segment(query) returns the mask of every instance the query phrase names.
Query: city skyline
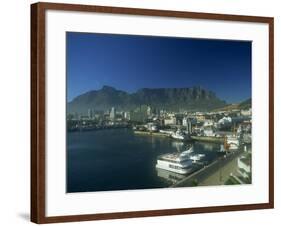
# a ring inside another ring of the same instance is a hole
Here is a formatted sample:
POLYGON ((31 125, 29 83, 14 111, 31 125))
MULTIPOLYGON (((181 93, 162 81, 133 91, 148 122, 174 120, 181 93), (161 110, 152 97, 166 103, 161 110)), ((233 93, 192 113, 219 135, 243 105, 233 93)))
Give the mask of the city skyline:
POLYGON ((230 103, 234 103, 242 101, 251 97, 251 42, 239 41, 212 40, 184 38, 120 35, 79 33, 67 32, 67 100, 68 102, 77 96, 92 90, 100 90, 104 85, 113 87, 117 89, 132 93, 142 88, 183 88, 199 86, 216 93, 219 98, 230 103))

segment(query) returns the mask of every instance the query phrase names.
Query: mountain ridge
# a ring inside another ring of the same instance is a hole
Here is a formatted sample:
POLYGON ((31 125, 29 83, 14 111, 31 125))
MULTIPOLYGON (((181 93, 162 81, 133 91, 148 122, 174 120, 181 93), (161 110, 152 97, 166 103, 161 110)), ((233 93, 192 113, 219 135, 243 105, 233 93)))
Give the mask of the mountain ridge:
POLYGON ((105 85, 100 90, 92 90, 78 96, 68 103, 67 106, 68 113, 85 113, 88 109, 103 110, 107 110, 114 106, 118 110, 122 110, 126 111, 133 110, 139 106, 146 105, 159 109, 171 110, 175 111, 184 110, 202 110, 200 111, 210 110, 225 106, 226 102, 218 98, 214 92, 205 89, 199 86, 176 88, 142 88, 133 93, 129 93, 125 91, 117 89, 113 87, 105 85))

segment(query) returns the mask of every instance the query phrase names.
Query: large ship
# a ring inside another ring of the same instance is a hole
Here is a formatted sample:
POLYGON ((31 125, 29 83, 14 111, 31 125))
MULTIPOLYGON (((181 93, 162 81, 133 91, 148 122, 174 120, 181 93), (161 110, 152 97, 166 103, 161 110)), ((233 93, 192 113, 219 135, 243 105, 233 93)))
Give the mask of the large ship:
POLYGON ((183 174, 181 174, 173 172, 159 168, 156 168, 157 172, 157 176, 173 184, 174 184, 180 181, 185 178, 185 175, 183 174))
POLYGON ((190 159, 190 155, 189 155, 193 148, 194 147, 190 146, 189 149, 183 152, 177 152, 160 155, 157 160, 156 168, 158 168, 162 169, 181 174, 187 174, 191 172, 192 170, 192 162, 194 162, 190 159))

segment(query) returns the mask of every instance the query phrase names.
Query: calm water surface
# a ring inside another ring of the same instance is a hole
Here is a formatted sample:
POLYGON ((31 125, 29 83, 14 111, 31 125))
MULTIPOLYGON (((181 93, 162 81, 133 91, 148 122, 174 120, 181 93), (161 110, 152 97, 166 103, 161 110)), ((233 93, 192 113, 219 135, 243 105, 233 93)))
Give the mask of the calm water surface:
MULTIPOLYGON (((80 132, 72 132, 68 133, 67 142, 67 192, 105 191, 112 190, 139 189, 167 187, 171 185, 171 181, 167 180, 159 176, 155 167, 158 155, 171 152, 186 150, 186 144, 166 137, 154 137, 142 135, 135 135, 131 129, 109 129, 107 130, 80 132)), ((219 145, 215 144, 194 143, 194 149, 195 153, 201 153, 206 154, 208 160, 212 161, 217 155, 215 151, 219 149, 219 145)))

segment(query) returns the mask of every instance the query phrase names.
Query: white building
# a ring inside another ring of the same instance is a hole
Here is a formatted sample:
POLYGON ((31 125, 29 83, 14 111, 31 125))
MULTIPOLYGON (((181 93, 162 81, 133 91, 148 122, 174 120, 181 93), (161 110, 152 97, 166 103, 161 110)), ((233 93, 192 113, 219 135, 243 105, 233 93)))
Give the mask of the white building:
POLYGON ((124 117, 126 120, 130 120, 130 112, 124 112, 124 117))
POLYGON ((184 117, 182 123, 183 126, 186 126, 186 129, 189 134, 193 133, 192 132, 192 124, 191 119, 190 119, 186 117, 184 117))
POLYGON ((205 127, 214 126, 214 121, 209 119, 207 120, 205 120, 203 126, 205 127))
POLYGON ((187 117, 184 117, 182 123, 183 126, 187 126, 188 125, 188 121, 189 121, 187 117))
POLYGON ((88 118, 91 119, 93 118, 94 114, 93 115, 93 110, 92 109, 88 109, 88 118))
POLYGON ((150 116, 152 115, 152 110, 150 106, 148 106, 147 109, 147 115, 150 116))
POLYGON ((116 111, 114 107, 113 106, 110 112, 110 119, 113 120, 115 119, 116 115, 116 111))
POLYGON ((203 135, 206 136, 215 136, 215 133, 212 127, 205 127, 203 131, 203 135))
POLYGON ((174 117, 165 118, 164 120, 164 124, 167 125, 175 125, 176 123, 176 117, 172 116, 174 117))
POLYGON ((158 129, 155 123, 147 123, 147 126, 146 126, 149 131, 154 132, 158 130, 158 129))
POLYGON ((244 116, 251 116, 252 112, 252 109, 250 108, 247 110, 241 110, 241 115, 244 116))
POLYGON ((217 122, 220 124, 227 124, 232 123, 232 121, 231 117, 227 116, 228 117, 224 117, 217 122))

